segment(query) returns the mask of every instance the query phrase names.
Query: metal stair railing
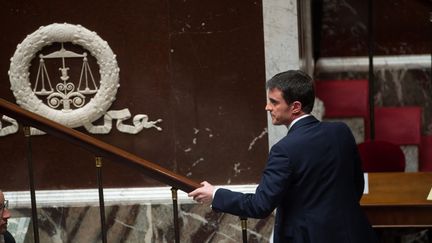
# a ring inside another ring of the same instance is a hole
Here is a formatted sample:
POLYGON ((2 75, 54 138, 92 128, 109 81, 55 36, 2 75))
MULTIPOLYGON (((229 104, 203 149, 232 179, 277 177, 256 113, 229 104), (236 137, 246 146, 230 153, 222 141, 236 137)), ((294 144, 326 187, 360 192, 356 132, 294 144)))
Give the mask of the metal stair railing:
MULTIPOLYGON (((119 163, 137 169, 149 177, 172 187, 172 198, 173 202, 175 242, 180 242, 180 235, 178 213, 177 190, 179 189, 186 192, 190 192, 195 189, 202 186, 199 183, 142 158, 76 130, 72 129, 34 113, 24 109, 12 103, 0 98, 0 113, 17 120, 18 122, 24 126, 24 132, 27 142, 27 158, 30 182, 29 182, 31 201, 34 239, 36 243, 39 243, 38 221, 37 216, 35 191, 33 173, 33 167, 31 145, 30 127, 34 127, 58 138, 68 141, 89 151, 95 155, 95 158, 99 196, 99 200, 102 242, 107 243, 107 233, 105 217, 102 176, 102 158, 107 158, 111 161, 119 163)), ((247 242, 247 236, 246 219, 241 217, 242 233, 243 242, 247 242)))

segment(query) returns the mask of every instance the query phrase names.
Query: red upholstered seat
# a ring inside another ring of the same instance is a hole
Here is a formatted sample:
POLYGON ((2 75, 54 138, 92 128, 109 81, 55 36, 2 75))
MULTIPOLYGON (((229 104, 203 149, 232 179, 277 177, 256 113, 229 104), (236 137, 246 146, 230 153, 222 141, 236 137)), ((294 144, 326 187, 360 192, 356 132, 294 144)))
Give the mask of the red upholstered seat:
POLYGON ((421 107, 408 107, 375 107, 375 140, 381 140, 388 141, 394 143, 398 145, 420 145, 421 139, 421 107))
POLYGON ((315 83, 316 96, 323 101, 325 109, 324 118, 339 118, 358 117, 362 117, 364 121, 365 132, 365 136, 369 138, 369 96, 368 98, 369 91, 368 80, 317 80, 315 83))
POLYGON ((363 166, 363 170, 366 172, 401 172, 405 171, 405 157, 400 147, 397 145, 389 142, 376 140, 372 141, 368 140, 358 145, 358 147, 363 166))
POLYGON ((423 135, 421 144, 419 148, 419 171, 431 171, 432 173, 432 135, 430 136, 424 136, 423 135))

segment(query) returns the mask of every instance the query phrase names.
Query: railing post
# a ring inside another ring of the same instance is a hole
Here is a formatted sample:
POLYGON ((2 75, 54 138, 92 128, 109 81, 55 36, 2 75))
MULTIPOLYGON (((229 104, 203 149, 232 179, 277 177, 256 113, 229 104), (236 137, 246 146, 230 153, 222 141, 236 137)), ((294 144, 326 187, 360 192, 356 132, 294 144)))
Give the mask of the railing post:
POLYGON ((37 213, 36 200, 35 194, 34 179, 33 169, 32 154, 31 138, 30 127, 26 125, 23 129, 27 142, 27 159, 28 165, 29 183, 31 200, 32 216, 32 221, 34 235, 34 239, 35 243, 39 243, 38 221, 37 213))
POLYGON ((24 134, 26 138, 27 142, 27 159, 28 165, 29 183, 31 200, 32 214, 32 222, 34 235, 34 239, 35 243, 39 243, 38 221, 37 213, 36 200, 35 194, 34 179, 33 169, 32 154, 31 138, 30 127, 26 126, 22 129, 24 129, 24 134))
POLYGON ((102 178, 102 158, 97 156, 95 158, 97 174, 97 180, 99 195, 99 201, 100 215, 101 225, 102 237, 102 241, 103 243, 107 243, 107 234, 105 216, 104 197, 103 193, 102 178))
POLYGON ((241 223, 242 235, 243 243, 247 243, 247 218, 243 217, 240 217, 241 223))
POLYGON ((179 228, 178 211, 178 201, 177 190, 179 190, 175 188, 171 188, 173 205, 174 228, 175 238, 175 243, 179 243, 180 241, 180 232, 179 228))

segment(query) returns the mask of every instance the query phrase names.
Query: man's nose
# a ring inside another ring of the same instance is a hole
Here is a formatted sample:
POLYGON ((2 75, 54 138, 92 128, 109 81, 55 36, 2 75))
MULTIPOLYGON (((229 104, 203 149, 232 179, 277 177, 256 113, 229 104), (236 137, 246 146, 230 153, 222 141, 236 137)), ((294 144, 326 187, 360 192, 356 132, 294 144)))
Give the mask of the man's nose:
POLYGON ((4 208, 2 216, 3 219, 9 219, 11 216, 10 211, 8 209, 4 208))
POLYGON ((271 110, 271 106, 270 103, 267 103, 265 107, 266 112, 267 111, 270 111, 271 110))

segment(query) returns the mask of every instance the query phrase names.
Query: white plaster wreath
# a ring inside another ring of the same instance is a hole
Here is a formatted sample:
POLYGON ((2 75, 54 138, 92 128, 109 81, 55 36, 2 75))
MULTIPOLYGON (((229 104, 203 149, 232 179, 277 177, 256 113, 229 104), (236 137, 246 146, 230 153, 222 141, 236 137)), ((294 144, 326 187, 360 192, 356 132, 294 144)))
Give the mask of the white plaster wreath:
MULTIPOLYGON (((117 119, 116 127, 120 131, 126 133, 135 134, 139 132, 144 128, 154 128, 160 131, 163 130, 155 124, 162 122, 162 118, 154 121, 149 121, 147 115, 141 114, 134 116, 133 121, 133 125, 128 125, 121 123, 125 120, 130 118, 131 114, 127 108, 119 111, 108 111, 108 110, 115 98, 119 84, 119 68, 116 60, 116 56, 109 47, 108 43, 100 38, 96 33, 89 30, 80 25, 54 23, 47 26, 42 26, 36 31, 29 35, 19 44, 11 60, 9 75, 12 90, 18 105, 28 110, 72 128, 83 126, 91 133, 109 133, 112 126, 112 119, 117 119), (56 42, 64 43, 69 42, 78 45, 89 51, 97 60, 99 66, 100 78, 100 86, 94 97, 86 104, 76 109, 60 110, 54 109, 45 104, 39 99, 31 88, 29 68, 32 60, 35 56, 42 48, 56 42), (103 116, 104 116, 104 124, 96 126, 91 123, 103 116)), ((0 128, 0 136, 10 134, 17 130, 17 122, 12 122, 13 129, 9 127, 0 128)), ((32 128, 32 135, 39 135, 44 133, 32 128)))
POLYGON ((119 84, 119 68, 117 64, 116 58, 106 41, 102 40, 96 33, 89 30, 80 25, 64 24, 55 23, 50 25, 41 27, 36 31, 26 37, 18 46, 12 58, 9 73, 11 88, 16 99, 17 104, 28 110, 39 114, 62 124, 66 126, 75 128, 92 122, 96 120, 106 113, 114 100, 119 84), (44 46, 50 45, 55 42, 70 42, 79 45, 88 50, 96 58, 100 68, 100 88, 93 98, 83 107, 65 112, 61 110, 53 109, 42 102, 31 89, 31 84, 29 80, 29 68, 32 60, 37 52, 41 50, 44 46))

